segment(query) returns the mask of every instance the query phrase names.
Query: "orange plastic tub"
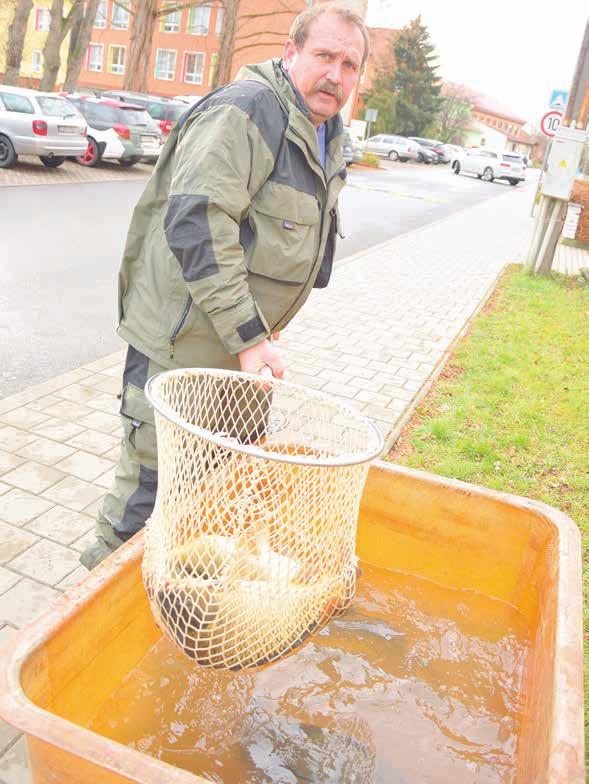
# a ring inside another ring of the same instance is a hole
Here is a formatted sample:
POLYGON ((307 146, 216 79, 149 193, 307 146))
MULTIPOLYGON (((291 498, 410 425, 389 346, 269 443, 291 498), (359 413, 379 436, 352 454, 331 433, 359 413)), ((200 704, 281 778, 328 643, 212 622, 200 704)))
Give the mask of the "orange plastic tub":
MULTIPOLYGON (((539 503, 379 462, 370 471, 361 506, 357 547, 362 564, 396 574, 400 581, 411 575, 438 589, 432 611, 444 618, 453 612, 455 591, 486 599, 482 606, 510 607, 516 614, 529 642, 523 662, 519 692, 520 709, 513 765, 508 780, 521 784, 579 784, 584 781, 581 549, 578 529, 566 515, 539 503)), ((85 582, 56 602, 46 614, 10 641, 2 650, 0 676, 0 716, 26 733, 34 784, 121 784, 125 782, 148 784, 204 784, 205 779, 89 730, 94 718, 162 635, 153 622, 139 573, 142 548, 140 535, 92 573, 85 582)))

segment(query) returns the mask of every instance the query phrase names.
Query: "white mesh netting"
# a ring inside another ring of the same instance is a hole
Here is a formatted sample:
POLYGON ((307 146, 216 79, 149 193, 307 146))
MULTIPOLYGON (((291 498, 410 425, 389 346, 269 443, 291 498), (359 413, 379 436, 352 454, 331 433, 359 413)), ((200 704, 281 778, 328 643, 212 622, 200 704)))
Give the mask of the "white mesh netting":
POLYGON ((334 616, 346 611, 355 591, 356 569, 355 543, 358 508, 370 460, 382 451, 382 436, 373 424, 348 406, 322 394, 282 381, 229 371, 196 369, 164 372, 149 381, 145 391, 156 412, 159 483, 154 511, 146 526, 143 578, 156 620, 170 639, 202 666, 233 669, 259 666, 283 657, 334 616))

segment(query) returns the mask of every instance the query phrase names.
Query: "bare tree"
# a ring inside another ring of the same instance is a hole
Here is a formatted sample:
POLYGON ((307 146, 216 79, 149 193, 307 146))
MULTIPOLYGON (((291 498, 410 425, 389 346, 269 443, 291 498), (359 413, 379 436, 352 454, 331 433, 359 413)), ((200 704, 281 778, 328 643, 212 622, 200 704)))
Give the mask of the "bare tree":
POLYGON ((51 13, 51 21, 43 52, 44 68, 40 86, 41 90, 50 91, 54 89, 61 64, 61 47, 66 37, 83 12, 83 0, 74 0, 67 15, 63 17, 64 0, 52 0, 51 13))
POLYGON ((211 86, 214 89, 228 83, 231 78, 231 71, 234 51, 237 22, 240 0, 224 0, 223 5, 224 14, 221 28, 217 62, 211 86))
POLYGON ((187 8, 210 5, 210 0, 180 0, 163 4, 158 9, 159 0, 115 0, 115 4, 129 11, 132 19, 129 60, 125 70, 124 89, 142 92, 146 92, 148 87, 147 81, 148 67, 154 33, 157 24, 160 19, 187 8))
POLYGON ((86 55, 100 0, 87 0, 84 11, 84 4, 80 3, 81 7, 72 29, 72 36, 67 66, 67 70, 63 88, 68 92, 73 90, 78 80, 83 61, 86 55))
MULTIPOLYGON (((280 0, 277 9, 266 13, 251 13, 239 16, 240 0, 220 0, 220 8, 224 10, 216 65, 212 86, 217 87, 230 81, 234 54, 242 51, 272 44, 281 44, 284 38, 284 31, 267 31, 263 34, 255 30, 255 21, 262 17, 276 18, 287 14, 292 17, 297 14, 296 0, 280 0), (247 28, 254 21, 254 27, 247 28)), ((124 89, 146 93, 148 87, 148 68, 154 34, 159 20, 184 9, 202 6, 210 6, 211 0, 173 0, 163 4, 160 0, 114 0, 116 5, 128 11, 131 17, 130 47, 129 56, 125 70, 124 89)))
MULTIPOLYGON (((261 47, 275 46, 281 48, 288 30, 292 21, 301 10, 300 5, 296 0, 276 0, 275 8, 268 12, 257 12, 253 11, 249 13, 236 13, 237 27, 229 59, 229 71, 236 55, 246 51, 249 52, 261 47), (259 19, 264 19, 263 32, 260 32, 259 19)), ((231 75, 228 74, 227 82, 231 75)))
POLYGON ((33 4, 33 0, 18 0, 16 5, 14 17, 9 27, 8 36, 5 73, 4 76, 4 83, 8 85, 16 85, 19 77, 24 43, 28 20, 33 4))
POLYGON ((472 102, 467 89, 459 85, 444 85, 442 92, 443 96, 441 108, 436 118, 435 131, 437 138, 444 143, 450 143, 461 144, 464 136, 465 128, 472 115, 472 102))

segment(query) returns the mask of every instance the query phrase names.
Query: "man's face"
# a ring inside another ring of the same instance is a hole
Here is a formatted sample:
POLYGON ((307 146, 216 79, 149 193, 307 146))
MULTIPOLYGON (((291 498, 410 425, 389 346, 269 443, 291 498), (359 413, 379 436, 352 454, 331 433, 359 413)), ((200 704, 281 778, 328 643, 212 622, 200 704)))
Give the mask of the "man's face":
POLYGON ((333 13, 325 12, 311 23, 307 39, 301 49, 297 50, 292 40, 288 39, 284 50, 283 63, 290 77, 310 110, 312 123, 317 127, 338 113, 345 104, 359 78, 364 48, 364 40, 361 32, 354 24, 345 21, 333 13))

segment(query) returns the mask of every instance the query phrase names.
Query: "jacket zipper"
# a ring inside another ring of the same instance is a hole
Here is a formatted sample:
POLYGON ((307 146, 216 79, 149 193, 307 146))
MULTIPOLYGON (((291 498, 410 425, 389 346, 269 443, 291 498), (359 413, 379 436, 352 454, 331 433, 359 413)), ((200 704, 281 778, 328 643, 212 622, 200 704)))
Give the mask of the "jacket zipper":
POLYGON ((170 360, 174 358, 174 348, 176 340, 188 316, 192 303, 192 299, 190 295, 188 295, 187 301, 183 311, 179 320, 170 338, 169 345, 170 349, 169 356, 170 360))

